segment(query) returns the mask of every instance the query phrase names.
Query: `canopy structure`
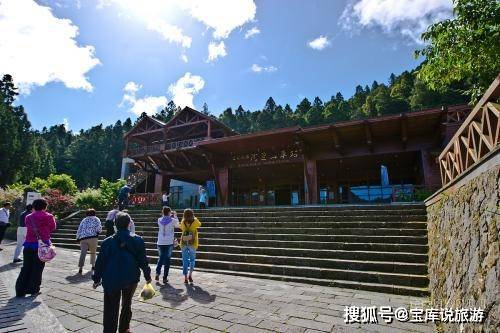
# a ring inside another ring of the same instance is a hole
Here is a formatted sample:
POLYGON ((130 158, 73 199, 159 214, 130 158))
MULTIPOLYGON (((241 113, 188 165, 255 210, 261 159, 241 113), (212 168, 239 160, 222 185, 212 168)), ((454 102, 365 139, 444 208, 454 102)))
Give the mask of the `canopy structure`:
MULTIPOLYGON (((148 174, 151 179, 143 192, 160 192, 165 190, 171 178, 204 185, 209 180, 215 180, 218 205, 260 205, 337 203, 366 200, 366 187, 370 198, 369 187, 381 187, 381 165, 386 166, 391 185, 437 187, 441 185, 439 167, 436 162, 436 157, 454 134, 471 109, 468 105, 458 105, 445 108, 438 108, 367 119, 341 122, 305 128, 298 126, 246 134, 238 134, 217 120, 190 108, 185 108, 166 124, 146 115, 125 135, 125 147, 124 156, 133 159, 137 168, 148 174)), ((374 195, 375 199, 384 199, 384 189, 380 189, 380 195, 374 195)))

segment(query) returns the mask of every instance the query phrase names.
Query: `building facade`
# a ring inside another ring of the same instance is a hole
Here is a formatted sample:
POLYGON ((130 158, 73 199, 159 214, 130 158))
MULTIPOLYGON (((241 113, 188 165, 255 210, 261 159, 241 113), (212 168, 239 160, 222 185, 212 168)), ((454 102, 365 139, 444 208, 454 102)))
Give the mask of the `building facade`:
POLYGON ((185 108, 166 124, 148 116, 142 117, 124 137, 125 145, 124 158, 128 159, 129 180, 139 193, 159 193, 170 190, 171 179, 203 185, 214 181, 216 197, 211 204, 221 206, 284 205, 388 202, 414 198, 416 193, 430 191, 441 186, 439 165, 436 160, 443 147, 447 144, 471 109, 466 104, 361 120, 356 120, 303 128, 298 126, 239 135, 218 121, 191 108, 185 108))

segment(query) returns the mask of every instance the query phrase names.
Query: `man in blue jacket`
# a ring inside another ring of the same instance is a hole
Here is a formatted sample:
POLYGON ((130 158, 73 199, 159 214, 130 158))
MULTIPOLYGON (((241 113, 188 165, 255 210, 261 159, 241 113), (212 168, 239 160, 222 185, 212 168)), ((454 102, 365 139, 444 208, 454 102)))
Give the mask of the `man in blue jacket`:
POLYGON ((151 282, 151 271, 147 261, 145 244, 141 237, 135 235, 131 235, 127 228, 131 220, 130 216, 126 213, 120 212, 115 216, 115 225, 117 229, 117 233, 113 236, 105 239, 102 244, 96 261, 94 274, 92 278, 94 282, 93 288, 97 288, 102 283, 104 291, 104 308, 103 319, 104 333, 115 333, 118 327, 120 333, 125 332, 129 332, 129 326, 132 315, 131 306, 132 298, 136 289, 137 285, 140 280, 140 270, 142 270, 145 279, 148 283, 151 282), (120 302, 120 298, 122 298, 122 307, 118 325, 118 317, 120 302))

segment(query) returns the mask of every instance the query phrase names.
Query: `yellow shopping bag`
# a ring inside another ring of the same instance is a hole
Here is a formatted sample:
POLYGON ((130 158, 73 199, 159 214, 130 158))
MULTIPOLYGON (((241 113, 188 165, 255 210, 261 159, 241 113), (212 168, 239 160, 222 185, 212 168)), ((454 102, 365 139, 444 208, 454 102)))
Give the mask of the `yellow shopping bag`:
POLYGON ((156 293, 151 283, 146 283, 142 290, 140 294, 139 300, 141 301, 145 301, 150 299, 154 297, 156 293))

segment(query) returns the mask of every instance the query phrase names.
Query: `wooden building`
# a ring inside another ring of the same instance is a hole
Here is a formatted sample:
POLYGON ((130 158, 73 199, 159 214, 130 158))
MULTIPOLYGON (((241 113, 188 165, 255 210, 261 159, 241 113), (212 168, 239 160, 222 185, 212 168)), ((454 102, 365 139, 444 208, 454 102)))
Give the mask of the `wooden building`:
POLYGON ((348 121, 303 128, 298 126, 240 135, 218 121, 193 109, 186 107, 166 124, 148 116, 142 117, 124 137, 125 145, 124 157, 134 160, 135 171, 130 180, 142 184, 137 188, 138 192, 157 193, 168 191, 170 180, 175 179, 200 184, 213 180, 216 184, 217 206, 276 205, 367 202, 387 202, 424 188, 431 189, 441 186, 440 173, 436 158, 471 110, 466 104, 361 120, 348 121), (382 165, 388 170, 388 183, 381 174, 382 165))

